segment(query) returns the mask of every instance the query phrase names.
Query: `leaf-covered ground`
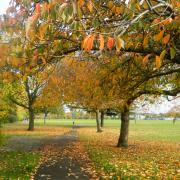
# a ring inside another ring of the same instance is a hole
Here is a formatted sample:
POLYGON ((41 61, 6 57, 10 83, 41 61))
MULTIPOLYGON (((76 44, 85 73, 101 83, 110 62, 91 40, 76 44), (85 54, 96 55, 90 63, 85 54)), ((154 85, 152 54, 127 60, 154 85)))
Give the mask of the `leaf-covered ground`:
POLYGON ((7 125, 1 129, 1 133, 7 136, 23 135, 24 136, 50 136, 61 135, 69 131, 69 128, 67 127, 53 127, 43 126, 39 126, 35 127, 35 130, 33 131, 27 131, 27 125, 17 124, 9 124, 7 125))
POLYGON ((94 128, 82 128, 77 130, 88 152, 90 157, 95 163, 96 167, 103 176, 105 178, 109 178, 116 179, 120 178, 143 179, 176 179, 180 178, 180 150, 179 152, 180 145, 177 143, 165 141, 157 140, 153 141, 147 140, 138 140, 136 139, 130 140, 130 146, 127 148, 117 148, 116 145, 118 137, 118 129, 105 129, 103 133, 100 134, 96 132, 94 128))
POLYGON ((71 130, 69 133, 65 135, 54 144, 49 144, 45 146, 44 147, 41 151, 42 157, 37 169, 32 177, 32 179, 38 180, 53 179, 64 179, 62 180, 68 179, 72 180, 79 179, 87 180, 92 179, 98 179, 98 175, 95 170, 94 164, 92 162, 89 158, 87 153, 84 147, 81 143, 77 141, 76 131, 72 132, 71 130))
MULTIPOLYGON (((3 146, 0 147, 0 179, 28 179, 38 172, 40 166, 40 175, 46 179, 45 172, 49 166, 49 171, 52 176, 51 171, 57 172, 56 166, 67 167, 67 169, 61 169, 64 173, 64 177, 77 179, 85 175, 87 175, 93 179, 99 179, 100 176, 103 179, 154 179, 180 179, 180 165, 179 122, 175 125, 173 125, 169 122, 140 121, 136 124, 131 124, 130 129, 130 146, 126 149, 116 147, 119 133, 119 127, 118 129, 116 123, 113 119, 114 127, 105 127, 103 133, 96 133, 96 127, 86 127, 86 120, 80 121, 85 126, 79 126, 77 129, 81 142, 74 140, 70 142, 66 140, 70 137, 68 132, 73 129, 70 127, 50 126, 36 126, 35 132, 28 132, 26 126, 18 124, 7 125, 2 129, 3 135, 3 146), (63 148, 63 142, 67 143, 65 148, 63 148), (66 139, 64 140, 60 139, 62 135, 66 139), (65 166, 65 162, 69 162, 65 166)), ((95 123, 92 119, 91 123, 94 125, 95 123)))
POLYGON ((45 127, 37 128, 39 130, 35 132, 28 132, 21 127, 11 127, 10 129, 6 127, 3 131, 8 135, 7 141, 4 145, 0 147, 0 160, 1 158, 0 167, 0 179, 33 179, 37 180, 48 179, 88 179, 97 179, 98 176, 96 172, 92 162, 88 157, 87 153, 81 143, 77 141, 78 139, 77 134, 75 129, 69 128, 57 128, 53 127, 49 128, 45 127), (42 129, 44 133, 39 133, 42 129))
POLYGON ((56 141, 57 137, 61 136, 69 131, 69 128, 64 128, 60 127, 56 128, 55 127, 51 128, 47 127, 37 127, 35 131, 31 132, 27 131, 27 127, 23 126, 10 125, 6 127, 1 129, 1 139, 2 143, 0 145, 0 179, 25 179, 29 180, 32 174, 40 162, 42 158, 42 153, 40 150, 43 146, 49 143, 56 141))

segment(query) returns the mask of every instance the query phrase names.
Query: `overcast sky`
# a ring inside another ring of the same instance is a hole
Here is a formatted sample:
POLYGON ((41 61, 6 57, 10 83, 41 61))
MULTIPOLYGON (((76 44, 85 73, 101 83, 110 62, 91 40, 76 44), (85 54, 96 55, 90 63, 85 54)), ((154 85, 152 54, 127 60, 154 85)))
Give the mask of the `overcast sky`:
POLYGON ((7 8, 9 5, 10 0, 0 0, 0 14, 1 14, 5 13, 7 8))

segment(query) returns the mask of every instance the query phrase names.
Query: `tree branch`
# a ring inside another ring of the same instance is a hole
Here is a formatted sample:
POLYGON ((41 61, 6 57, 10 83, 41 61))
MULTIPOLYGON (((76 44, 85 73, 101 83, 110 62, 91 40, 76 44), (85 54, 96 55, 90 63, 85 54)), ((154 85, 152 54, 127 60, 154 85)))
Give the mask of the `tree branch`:
POLYGON ((13 103, 26 109, 29 109, 29 107, 19 102, 12 97, 9 97, 9 98, 13 103))

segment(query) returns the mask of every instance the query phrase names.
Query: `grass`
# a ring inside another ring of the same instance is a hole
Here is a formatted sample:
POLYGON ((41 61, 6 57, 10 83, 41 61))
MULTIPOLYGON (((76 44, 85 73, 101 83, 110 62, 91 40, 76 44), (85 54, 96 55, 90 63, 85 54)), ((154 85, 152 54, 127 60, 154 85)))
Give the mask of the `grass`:
MULTIPOLYGON (((142 140, 147 140, 168 141, 179 142, 180 140, 179 130, 180 128, 180 121, 177 121, 175 125, 173 125, 172 121, 166 121, 158 120, 154 121, 146 120, 140 120, 135 123, 132 119, 130 122, 130 128, 129 135, 130 139, 137 140, 135 139, 142 140)), ((19 135, 23 134, 24 135, 37 136, 58 134, 65 133, 63 132, 70 130, 68 129, 72 127, 72 120, 67 120, 61 119, 59 120, 55 119, 47 120, 47 121, 46 125, 43 124, 43 120, 35 120, 35 131, 33 132, 27 132, 26 130, 28 125, 26 125, 21 122, 16 123, 12 124, 8 124, 4 125, 3 129, 3 133, 9 135, 19 135)), ((116 119, 117 120, 105 120, 105 132, 106 130, 107 129, 111 129, 114 133, 119 134, 120 120, 116 119)), ((96 128, 96 121, 94 120, 90 120, 86 119, 88 120, 75 120, 75 125, 83 127, 83 126, 87 126, 90 128, 96 128)))
MULTIPOLYGON (((75 120, 75 124, 83 128, 77 128, 81 141, 85 146, 90 158, 94 163, 102 178, 116 179, 120 178, 125 179, 173 179, 178 178, 180 170, 180 157, 179 153, 180 131, 180 121, 177 121, 175 125, 170 121, 144 121, 140 120, 135 124, 134 120, 130 122, 130 127, 129 140, 130 146, 128 149, 120 148, 116 148, 116 144, 118 139, 119 134, 120 120, 105 120, 105 126, 102 133, 96 133, 96 127, 95 120, 75 120)), ((29 179, 31 173, 34 171, 35 167, 39 160, 40 156, 39 152, 8 151, 10 152, 1 151, 0 174, 0 179, 29 179), (13 162, 17 162, 15 167, 13 162)), ((35 120, 35 132, 27 132, 27 126, 21 122, 4 125, 2 129, 3 137, 3 144, 5 144, 9 137, 22 136, 27 136, 36 138, 40 138, 43 136, 52 136, 61 135, 72 129, 72 120, 47 120, 46 126, 43 124, 43 120, 35 120)))
POLYGON ((29 180, 31 174, 35 168, 40 158, 40 156, 38 153, 28 152, 21 152, 13 151, 7 152, 3 151, 5 152, 1 152, 0 171, 0 179, 20 179, 29 180))
MULTIPOLYGON (((21 151, 17 150, 16 149, 16 144, 10 147, 15 148, 13 149, 5 150, 3 146, 4 146, 8 143, 8 139, 17 137, 20 138, 28 137, 32 141, 32 137, 34 139, 40 139, 45 137, 61 135, 69 131, 71 129, 64 127, 54 127, 56 126, 50 127, 46 126, 44 127, 43 125, 37 126, 37 124, 34 132, 27 131, 27 125, 23 125, 23 124, 19 122, 17 123, 9 124, 5 124, 1 130, 0 145, 0 179, 14 179, 14 180, 18 179, 29 180, 31 175, 34 171, 39 161, 41 156, 39 152, 33 152, 25 151, 23 147, 21 151)), ((32 145, 32 142, 26 142, 27 143, 23 143, 23 146, 25 146, 31 143, 32 145)), ((20 144, 22 147, 22 143, 20 144)))
POLYGON ((180 126, 179 122, 175 125, 171 124, 170 121, 139 121, 136 125, 131 121, 130 129, 129 142, 130 145, 128 149, 122 148, 117 148, 116 145, 118 139, 119 133, 119 128, 115 127, 111 128, 108 127, 104 128, 104 132, 100 134, 95 132, 94 128, 83 128, 77 129, 81 140, 85 145, 90 157, 95 164, 96 168, 102 175, 102 179, 110 178, 111 179, 171 179, 180 178, 180 157, 179 148, 180 136, 179 132, 180 126))

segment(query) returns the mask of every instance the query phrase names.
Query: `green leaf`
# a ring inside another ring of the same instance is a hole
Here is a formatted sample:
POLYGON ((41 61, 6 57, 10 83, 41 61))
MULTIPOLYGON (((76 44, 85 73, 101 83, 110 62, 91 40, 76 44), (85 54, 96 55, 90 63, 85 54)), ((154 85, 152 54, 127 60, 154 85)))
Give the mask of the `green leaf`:
POLYGON ((160 55, 161 60, 163 60, 166 54, 166 50, 163 50, 160 55))
POLYGON ((176 54, 176 53, 174 49, 175 48, 170 48, 170 55, 172 60, 174 58, 176 54))

